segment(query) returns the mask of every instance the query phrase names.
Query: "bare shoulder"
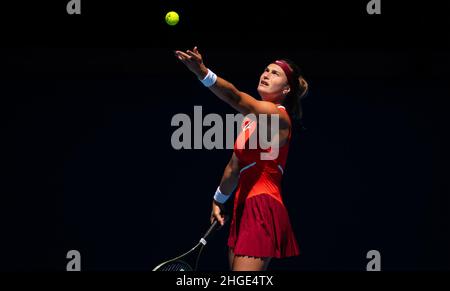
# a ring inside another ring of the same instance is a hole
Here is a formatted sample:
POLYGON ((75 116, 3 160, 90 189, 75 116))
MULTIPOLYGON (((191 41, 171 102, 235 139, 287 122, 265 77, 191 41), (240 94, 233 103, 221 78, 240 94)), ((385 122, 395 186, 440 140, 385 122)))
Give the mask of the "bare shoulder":
POLYGON ((283 128, 290 126, 290 120, 288 115, 286 111, 281 109, 275 104, 272 102, 267 101, 259 100, 244 92, 240 92, 241 100, 239 106, 238 104, 238 109, 241 113, 245 114, 249 114, 251 113, 257 116, 261 114, 268 114, 266 115, 278 114, 280 119, 280 126, 283 128))
POLYGON ((283 109, 279 107, 279 105, 272 103, 274 102, 262 101, 257 101, 259 102, 260 110, 267 114, 278 114, 279 118, 280 126, 282 128, 286 128, 290 127, 291 124, 289 116, 286 110, 283 109))

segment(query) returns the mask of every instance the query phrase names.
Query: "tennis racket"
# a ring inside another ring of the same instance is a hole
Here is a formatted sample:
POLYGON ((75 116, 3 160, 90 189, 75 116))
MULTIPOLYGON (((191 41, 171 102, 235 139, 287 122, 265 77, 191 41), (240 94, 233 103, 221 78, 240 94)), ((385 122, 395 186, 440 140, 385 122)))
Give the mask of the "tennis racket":
MULTIPOLYGON (((221 228, 220 224, 216 219, 208 229, 205 234, 195 246, 191 249, 185 253, 179 256, 167 261, 163 262, 154 268, 152 271, 196 271, 202 250, 206 244, 208 239, 212 233, 221 228)), ((225 216, 225 223, 227 220, 227 216, 225 216)))

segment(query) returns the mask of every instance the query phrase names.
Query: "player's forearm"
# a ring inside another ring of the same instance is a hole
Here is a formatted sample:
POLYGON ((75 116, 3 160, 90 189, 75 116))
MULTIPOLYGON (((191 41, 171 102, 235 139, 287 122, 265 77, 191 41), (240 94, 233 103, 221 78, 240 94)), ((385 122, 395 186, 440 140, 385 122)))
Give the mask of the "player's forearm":
MULTIPOLYGON (((238 106, 241 100, 240 92, 233 84, 218 76, 216 82, 209 88, 216 96, 236 109, 238 109, 238 106)), ((200 80, 204 79, 208 73, 208 69, 206 67, 202 67, 199 71, 195 73, 200 80)))
POLYGON ((229 166, 227 166, 224 171, 224 173, 221 180, 220 185, 221 192, 226 195, 231 195, 232 193, 235 189, 238 183, 239 179, 239 175, 233 171, 233 169, 229 166))
POLYGON ((217 80, 215 84, 209 88, 216 96, 234 108, 238 110, 239 110, 239 106, 238 106, 241 100, 241 98, 239 90, 231 83, 227 81, 220 77, 217 77, 217 80))

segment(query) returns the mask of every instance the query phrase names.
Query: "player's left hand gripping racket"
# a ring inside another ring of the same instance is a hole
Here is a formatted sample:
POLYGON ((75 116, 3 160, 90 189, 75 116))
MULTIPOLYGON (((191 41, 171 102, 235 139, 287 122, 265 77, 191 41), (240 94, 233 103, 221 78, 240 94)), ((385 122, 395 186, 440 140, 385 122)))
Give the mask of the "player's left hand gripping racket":
MULTIPOLYGON (((220 224, 216 219, 209 228, 205 234, 200 240, 192 249, 185 253, 177 257, 170 260, 164 262, 155 267, 152 271, 196 271, 198 266, 199 259, 202 251, 207 242, 208 237, 217 230, 221 228, 220 224)), ((227 216, 225 216, 225 223, 227 220, 227 216)))

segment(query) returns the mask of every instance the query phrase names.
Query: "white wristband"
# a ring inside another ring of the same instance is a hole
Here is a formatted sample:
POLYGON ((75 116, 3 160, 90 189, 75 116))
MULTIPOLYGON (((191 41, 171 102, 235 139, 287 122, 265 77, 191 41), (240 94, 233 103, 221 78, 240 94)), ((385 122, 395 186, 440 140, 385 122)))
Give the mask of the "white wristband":
POLYGON ((217 75, 210 70, 208 68, 208 72, 204 79, 201 80, 201 81, 205 87, 210 87, 215 84, 215 83, 217 79, 217 75))
POLYGON ((230 195, 226 195, 221 192, 220 187, 219 185, 216 191, 214 196, 214 200, 222 204, 223 204, 230 198, 231 194, 230 195))

